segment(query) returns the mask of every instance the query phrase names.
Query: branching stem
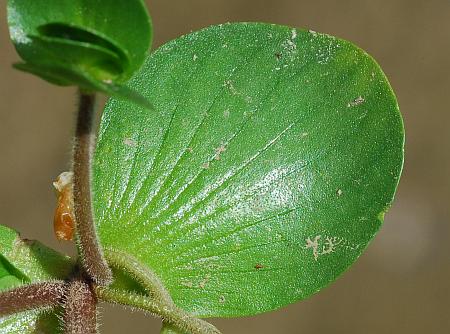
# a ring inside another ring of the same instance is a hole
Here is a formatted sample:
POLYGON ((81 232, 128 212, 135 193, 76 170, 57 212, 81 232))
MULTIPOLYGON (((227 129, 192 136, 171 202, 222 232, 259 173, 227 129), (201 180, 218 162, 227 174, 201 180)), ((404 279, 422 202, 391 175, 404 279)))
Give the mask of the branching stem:
POLYGON ((102 250, 97 237, 94 221, 91 194, 91 168, 95 143, 95 135, 93 129, 93 124, 95 113, 95 93, 90 94, 81 92, 78 113, 74 146, 73 165, 73 192, 74 210, 76 225, 76 236, 81 260, 83 268, 92 279, 99 285, 106 285, 110 283, 112 279, 112 274, 103 256, 102 250))
POLYGON ((101 300, 130 307, 139 310, 143 310, 163 319, 166 324, 174 327, 182 333, 199 334, 220 334, 220 332, 212 325, 200 319, 193 317, 189 314, 173 305, 162 305, 158 302, 153 300, 149 297, 137 294, 99 286, 95 290, 97 297, 101 300))
POLYGON ((49 308, 56 307, 61 302, 65 289, 65 281, 51 281, 49 282, 37 283, 18 287, 11 290, 4 291, 0 293, 0 317, 6 316, 20 312, 35 309, 40 309, 44 310, 49 308))
POLYGON ((97 299, 89 284, 81 280, 75 280, 69 283, 65 296, 64 311, 64 315, 63 319, 64 323, 64 334, 97 334, 97 299))
POLYGON ((172 298, 157 275, 131 255, 120 251, 109 248, 105 249, 105 256, 109 264, 114 268, 116 268, 125 272, 140 284, 153 300, 165 305, 173 305, 172 298))
MULTIPOLYGON (((168 305, 176 309, 176 307, 169 293, 165 288, 159 277, 145 266, 142 265, 139 261, 129 254, 111 249, 106 249, 105 254, 106 258, 112 267, 122 270, 135 279, 142 286, 152 299, 162 305, 168 305)), ((163 320, 163 329, 172 327, 163 320)))
POLYGON ((214 326, 203 320, 194 317, 176 306, 164 285, 157 275, 130 254, 111 249, 105 249, 105 255, 109 263, 112 267, 123 271, 136 280, 144 289, 150 297, 135 295, 127 297, 127 295, 115 290, 98 290, 101 294, 99 298, 107 298, 106 301, 143 309, 163 319, 163 332, 175 334, 177 329, 179 333, 205 334, 220 333, 214 326))

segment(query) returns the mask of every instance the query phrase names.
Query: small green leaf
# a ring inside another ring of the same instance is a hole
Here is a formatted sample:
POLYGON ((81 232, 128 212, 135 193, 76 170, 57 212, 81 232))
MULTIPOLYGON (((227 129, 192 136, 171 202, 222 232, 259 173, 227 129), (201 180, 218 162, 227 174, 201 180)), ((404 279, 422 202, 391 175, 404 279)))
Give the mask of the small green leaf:
MULTIPOLYGON (((73 269, 74 263, 66 256, 64 256, 36 241, 24 240, 14 231, 4 226, 0 225, 0 291, 10 289, 25 284, 42 281, 57 279, 65 279, 73 269)), ((37 311, 29 311, 2 318, 0 318, 0 334, 8 334, 45 333, 52 334, 60 332, 56 314, 44 314, 37 311)))
MULTIPOLYGON (((127 81, 142 64, 146 56, 152 37, 151 22, 144 4, 142 0, 32 0, 8 0, 8 21, 11 38, 24 63, 15 67, 34 74, 57 85, 76 85, 84 89, 101 91, 111 94, 110 82, 114 85, 114 95, 132 99, 136 96, 123 88, 117 88, 127 81)), ((135 102, 140 103, 139 99, 135 102)))
POLYGON ((97 45, 90 45, 85 43, 63 39, 38 36, 31 36, 33 43, 44 51, 48 53, 44 59, 49 59, 53 62, 60 62, 61 67, 68 63, 74 68, 79 69, 80 72, 85 72, 100 81, 114 80, 122 71, 122 66, 120 57, 109 50, 97 45))
POLYGON ((3 318, 0 318, 0 334, 62 334, 63 332, 58 320, 56 313, 40 313, 36 311, 29 311, 3 318))
POLYGON ((272 310, 308 297, 333 281, 359 257, 381 226, 384 214, 392 202, 403 164, 403 126, 396 99, 383 72, 371 57, 351 43, 326 35, 277 25, 236 23, 216 26, 184 36, 165 45, 151 55, 129 85, 154 103, 156 112, 150 112, 116 100, 109 101, 103 116, 94 167, 94 202, 99 235, 103 245, 130 253, 159 276, 177 305, 199 316, 244 316, 272 310))

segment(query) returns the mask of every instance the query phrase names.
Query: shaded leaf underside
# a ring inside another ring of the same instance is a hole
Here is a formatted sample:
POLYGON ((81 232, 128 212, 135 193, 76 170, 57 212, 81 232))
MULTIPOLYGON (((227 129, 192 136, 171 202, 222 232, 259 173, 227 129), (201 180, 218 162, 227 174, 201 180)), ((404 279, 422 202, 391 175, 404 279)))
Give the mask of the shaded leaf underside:
POLYGON ((127 99, 148 107, 148 103, 135 93, 122 87, 122 83, 130 78, 143 62, 152 39, 151 21, 142 0, 36 0, 32 1, 22 0, 8 0, 8 22, 11 38, 23 62, 16 64, 16 68, 36 75, 54 84, 61 85, 76 85, 83 89, 105 92, 110 95, 127 99))

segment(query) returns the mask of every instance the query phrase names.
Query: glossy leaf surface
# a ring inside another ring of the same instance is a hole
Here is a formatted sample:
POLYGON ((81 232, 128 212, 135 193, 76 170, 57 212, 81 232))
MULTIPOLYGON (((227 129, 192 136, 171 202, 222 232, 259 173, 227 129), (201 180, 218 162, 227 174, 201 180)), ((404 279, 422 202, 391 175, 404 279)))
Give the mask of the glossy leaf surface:
MULTIPOLYGON (((21 239, 16 232, 6 227, 0 225, 0 291, 10 289, 25 284, 42 281, 47 281, 53 279, 62 279, 66 278, 72 269, 73 263, 66 257, 46 247, 39 242, 21 239)), ((56 315, 52 314, 43 314, 36 311, 28 311, 4 318, 0 318, 0 334, 7 334, 46 333, 51 334, 60 332, 56 315)))
POLYGON ((332 282, 357 259, 378 230, 395 193, 403 163, 403 125, 395 97, 384 74, 371 57, 350 43, 327 35, 275 25, 235 23, 211 27, 168 43, 152 54, 129 85, 154 103, 157 112, 150 112, 116 100, 110 100, 103 115, 94 169, 94 196, 99 235, 104 246, 129 252, 158 274, 178 305, 200 316, 243 316, 275 309, 310 296, 332 282))
POLYGON ((8 0, 8 20, 11 38, 24 63, 17 64, 17 68, 34 74, 57 85, 76 85, 89 90, 99 90, 115 96, 127 96, 127 91, 118 91, 117 85, 129 79, 134 72, 141 66, 146 56, 152 37, 151 23, 144 3, 139 0, 8 0))

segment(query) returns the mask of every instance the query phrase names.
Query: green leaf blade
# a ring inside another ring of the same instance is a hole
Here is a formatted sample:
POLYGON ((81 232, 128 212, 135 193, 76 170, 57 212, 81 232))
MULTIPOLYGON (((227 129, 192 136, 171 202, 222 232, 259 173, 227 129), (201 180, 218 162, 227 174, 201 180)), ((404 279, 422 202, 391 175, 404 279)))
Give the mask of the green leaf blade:
MULTIPOLYGON (((67 256, 64 256, 38 242, 21 239, 15 231, 4 226, 0 225, 0 291, 11 289, 24 284, 59 279, 66 279, 73 270, 74 264, 67 256)), ((56 314, 52 313, 44 313, 37 311, 28 311, 6 317, 0 318, 0 334, 8 334, 15 333, 19 334, 36 333, 36 332, 52 334, 61 332, 60 327, 58 323, 56 314)))
POLYGON ((383 216, 393 199, 403 162, 403 125, 395 97, 383 73, 370 56, 350 43, 322 34, 266 24, 231 24, 211 27, 170 42, 152 54, 130 85, 154 103, 156 111, 152 113, 117 101, 111 101, 103 117, 94 170, 95 207, 102 244, 131 253, 158 274, 178 305, 200 316, 244 316, 272 310, 305 298, 331 283, 356 260, 381 226, 383 216))

